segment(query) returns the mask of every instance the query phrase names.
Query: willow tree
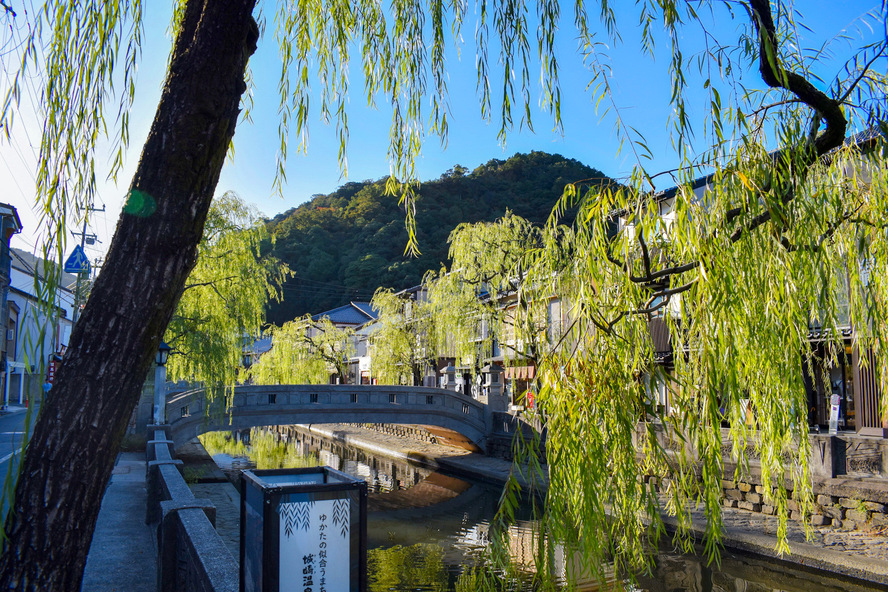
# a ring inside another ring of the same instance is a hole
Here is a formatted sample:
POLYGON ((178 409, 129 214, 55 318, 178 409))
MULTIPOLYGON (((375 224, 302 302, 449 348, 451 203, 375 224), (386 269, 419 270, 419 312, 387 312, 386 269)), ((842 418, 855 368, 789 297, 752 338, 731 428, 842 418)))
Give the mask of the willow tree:
POLYGON ((327 316, 315 321, 307 314, 304 318, 286 323, 281 328, 271 327, 265 330, 265 335, 271 338, 271 349, 259 357, 249 370, 249 377, 255 384, 328 384, 331 375, 336 375, 341 384, 346 384, 348 376, 348 362, 354 351, 354 330, 346 327, 336 327, 327 316))
MULTIPOLYGON (((885 185, 879 169, 872 173, 877 185, 852 184, 845 175, 824 187, 820 202, 833 203, 833 211, 805 207, 823 156, 840 146, 848 126, 870 126, 884 109, 884 9, 873 18, 880 36, 876 45, 861 46, 834 83, 815 87, 810 67, 826 54, 803 50, 790 6, 759 0, 738 4, 750 24, 736 51, 709 34, 704 53, 688 57, 681 46, 683 27, 700 24, 696 5, 665 0, 636 3, 643 49, 654 55, 657 22, 663 25, 671 59, 674 144, 682 164, 690 164, 691 110, 685 95, 708 97, 706 130, 715 148, 701 160, 717 171, 718 187, 704 212, 691 200, 680 200, 670 248, 653 252, 645 247, 656 225, 642 207, 648 174, 639 163, 631 191, 584 199, 586 232, 577 232, 576 269, 591 279, 614 279, 575 293, 587 310, 576 335, 611 362, 603 374, 587 372, 588 381, 567 380, 600 363, 587 353, 550 367, 546 404, 555 510, 567 533, 579 528, 585 546, 618 539, 632 551, 651 496, 638 497, 637 471, 627 443, 645 339, 639 323, 643 312, 681 291, 685 330, 673 336, 710 363, 682 366, 681 375, 703 387, 681 419, 700 452, 711 451, 717 424, 706 385, 725 389, 750 376, 754 399, 772 426, 762 432, 763 449, 778 469, 786 434, 799 430, 798 407, 787 404, 789 353, 800 344, 788 322, 809 315, 814 282, 832 282, 843 244, 845 261, 872 260, 872 269, 885 269, 883 193, 865 188, 885 185), (616 243, 604 241, 600 220, 625 205, 641 231, 616 243), (626 528, 610 537, 590 534, 610 503, 626 528), (750 322, 781 322, 764 337, 768 359, 740 338, 761 333, 750 322), (736 73, 756 61, 765 86, 742 88, 736 73), (738 285, 755 287, 757 300, 739 299, 738 285), (732 270, 743 270, 743 282, 727 283, 723 278, 732 270), (785 289, 796 278, 807 290, 785 289), (574 433, 589 433, 582 449, 574 433), (775 376, 775 382, 763 385, 760 376, 775 376)), ((106 260, 81 317, 21 465, 0 566, 0 583, 7 589, 78 590, 98 510, 127 421, 154 354, 192 269, 215 187, 238 121, 247 63, 260 35, 253 16, 255 0, 178 0, 166 83, 106 260)), ((391 104, 391 190, 401 180, 409 225, 414 162, 427 132, 445 138, 449 124, 446 51, 460 40, 468 6, 460 2, 396 2, 387 10, 376 0, 280 3, 273 17, 281 55, 281 164, 285 161, 291 124, 298 135, 305 131, 315 104, 321 117, 334 122, 345 144, 350 79, 363 80, 362 95, 391 104), (359 56, 361 77, 349 77, 352 57, 359 56)), ((33 66, 43 67, 45 120, 37 175, 38 203, 60 240, 66 214, 89 204, 94 191, 96 143, 108 129, 124 144, 142 28, 139 0, 56 1, 42 11, 17 13, 3 2, 2 19, 30 18, 22 71, 13 75, 1 122, 8 125, 33 66), (115 88, 121 90, 116 129, 105 101, 115 88)), ((562 26, 559 2, 479 4, 475 29, 479 100, 484 117, 495 111, 503 138, 514 123, 531 125, 531 69, 539 65, 543 107, 560 127, 559 63, 556 58, 556 30, 562 26)), ((596 3, 603 31, 593 30, 588 6, 578 1, 571 14, 597 105, 609 105, 612 72, 602 55, 606 37, 619 38, 612 4, 596 3)), ((872 273, 867 284, 852 270, 851 302, 857 313, 881 312, 884 274, 872 273)), ((882 327, 863 323, 860 340, 883 360, 882 327)), ((712 462, 703 480, 714 533, 719 527, 712 462)), ((616 112, 621 137, 638 140, 621 113, 616 112)), ((829 319, 829 289, 817 301, 819 318, 829 319)), ((631 144, 643 156, 644 144, 631 144)))
POLYGON ((478 369, 493 355, 495 345, 509 362, 535 363, 547 353, 551 345, 546 327, 548 301, 556 294, 542 295, 527 282, 534 260, 534 255, 547 241, 547 234, 570 232, 563 227, 539 228, 521 217, 508 212, 500 219, 490 223, 461 224, 454 229, 449 238, 450 268, 426 277, 430 313, 437 329, 436 338, 438 350, 457 359, 460 364, 478 369))
MULTIPOLYGON (((816 360, 808 337, 813 327, 822 332, 834 352, 845 350, 842 328, 852 319, 855 343, 881 383, 881 417, 888 420, 888 354, 884 322, 888 301, 883 270, 888 269, 888 175, 885 120, 887 36, 853 56, 834 80, 822 85, 810 71, 821 50, 805 50, 786 5, 774 15, 768 2, 757 0, 743 5, 750 22, 737 55, 757 65, 764 89, 731 84, 732 100, 723 102, 705 75, 701 86, 712 98, 708 127, 715 141, 702 162, 711 170, 703 185, 692 182, 694 171, 683 171, 675 192, 656 193, 642 170, 625 186, 580 192, 569 186, 550 223, 555 229, 565 208, 579 208, 569 241, 556 234, 538 250, 527 283, 541 294, 559 293, 573 303, 570 335, 565 344, 540 364, 538 407, 547 427, 548 489, 545 537, 581 550, 573 557, 578 566, 603 577, 602 563, 615 561, 618 570, 640 569, 663 527, 662 513, 675 514, 680 542, 690 550, 690 511, 701 506, 707 518, 706 543, 710 557, 716 557, 722 526, 722 480, 749 476, 755 456, 765 499, 780 518, 779 551, 786 552, 787 493, 791 491, 804 520, 815 511, 811 491, 806 379, 836 360, 816 360), (664 323, 674 352, 674 368, 667 372, 657 362, 650 322, 664 323), (650 385, 658 383, 670 394, 672 413, 655 406, 650 385), (850 129, 868 130, 846 140, 850 129)), ((662 13, 670 31, 688 16, 669 10, 662 13)), ((676 98, 679 130, 687 130, 685 103, 676 98)), ((710 47, 704 58, 722 61, 726 47, 710 47)), ((884 3, 876 25, 886 31, 884 3)), ((675 91, 680 98, 685 80, 678 77, 675 91)))
POLYGON ((373 325, 374 329, 369 338, 371 346, 372 374, 381 384, 411 384, 420 385, 429 368, 434 368, 436 359, 435 326, 424 290, 395 293, 388 289, 377 289, 370 303, 378 316, 373 325))
POLYGON ((265 311, 270 300, 279 299, 281 286, 287 274, 286 266, 272 257, 262 254, 262 244, 270 238, 257 212, 230 192, 214 200, 208 215, 203 237, 198 247, 197 263, 189 275, 181 297, 163 338, 174 350, 167 367, 170 378, 199 381, 213 388, 234 386, 241 363, 245 339, 260 334, 265 324, 265 311))

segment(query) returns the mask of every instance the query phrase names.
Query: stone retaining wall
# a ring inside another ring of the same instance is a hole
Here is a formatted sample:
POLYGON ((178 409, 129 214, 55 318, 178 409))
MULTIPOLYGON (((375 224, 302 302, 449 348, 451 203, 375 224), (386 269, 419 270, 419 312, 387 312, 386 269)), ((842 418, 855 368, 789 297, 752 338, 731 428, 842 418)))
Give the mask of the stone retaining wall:
POLYGON ((427 430, 423 428, 409 425, 389 424, 360 423, 358 424, 352 424, 362 428, 401 438, 407 438, 426 442, 434 444, 437 443, 437 439, 427 430))
MULTIPOLYGON (((877 488, 866 487, 865 482, 855 488, 850 497, 846 497, 826 483, 815 483, 813 498, 808 515, 804 513, 798 501, 792 498, 792 490, 788 491, 787 507, 790 519, 801 521, 808 521, 814 526, 832 526, 849 530, 883 529, 888 527, 888 507, 885 487, 877 488)), ((772 515, 776 515, 776 509, 764 496, 765 490, 762 485, 743 481, 736 483, 726 480, 722 482, 724 495, 722 502, 725 507, 735 508, 772 515)))
MULTIPOLYGON (((848 530, 874 530, 885 531, 888 526, 888 441, 881 438, 861 436, 853 433, 832 434, 809 434, 811 454, 809 461, 813 497, 807 511, 803 510, 799 500, 794 498, 791 479, 785 478, 784 485, 787 489, 786 505, 789 519, 808 522, 817 527, 833 527, 848 530)), ((736 474, 737 466, 731 458, 732 445, 727 430, 723 430, 722 445, 725 478, 722 482, 722 504, 726 507, 772 515, 778 513, 774 503, 766 498, 759 471, 760 462, 752 442, 746 448, 747 466, 738 473, 744 476, 736 483, 727 476, 736 474)), ((664 448, 676 450, 688 443, 670 438, 664 428, 658 437, 664 448)), ((644 480, 661 490, 668 484, 668 478, 649 476, 644 480)))

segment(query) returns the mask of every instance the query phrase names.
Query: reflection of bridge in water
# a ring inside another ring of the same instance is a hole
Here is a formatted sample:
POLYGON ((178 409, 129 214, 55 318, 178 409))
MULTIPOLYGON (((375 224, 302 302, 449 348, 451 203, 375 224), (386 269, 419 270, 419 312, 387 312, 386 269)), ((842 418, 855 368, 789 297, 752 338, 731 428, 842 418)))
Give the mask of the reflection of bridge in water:
POLYGON ((170 427, 170 437, 179 445, 205 432, 223 430, 238 430, 253 427, 276 425, 329 423, 373 423, 406 424, 439 426, 462 434, 483 449, 488 437, 493 431, 493 415, 490 406, 457 392, 426 387, 335 385, 245 385, 235 387, 231 406, 225 410, 222 395, 214 402, 209 402, 205 388, 171 393, 167 396, 166 413, 170 427))
POLYGON ((364 479, 368 485, 368 517, 372 526, 368 533, 370 547, 437 542, 449 548, 451 536, 461 541, 464 530, 485 529, 487 522, 495 513, 500 491, 499 487, 480 483, 474 483, 437 472, 433 469, 402 458, 393 458, 317 433, 304 426, 292 425, 271 427, 267 430, 276 435, 299 455, 305 456, 316 454, 320 463, 364 479))
MULTIPOLYGON (((357 446, 323 436, 297 425, 268 428, 278 438, 304 456, 316 453, 320 463, 363 479, 368 483, 368 512, 395 512, 425 508, 424 516, 437 511, 431 507, 450 502, 467 494, 472 498, 477 492, 469 482, 437 472, 433 469, 406 460, 387 457, 374 452, 369 452, 357 446)), ((466 504, 465 498, 456 504, 466 504)))

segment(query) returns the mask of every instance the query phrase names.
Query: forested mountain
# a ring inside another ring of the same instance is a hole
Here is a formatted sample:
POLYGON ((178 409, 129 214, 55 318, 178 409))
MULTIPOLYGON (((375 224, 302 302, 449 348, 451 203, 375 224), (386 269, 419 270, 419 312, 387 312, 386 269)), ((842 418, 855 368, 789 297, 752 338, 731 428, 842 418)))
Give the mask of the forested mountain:
POLYGON ((602 173, 575 160, 540 152, 517 154, 506 160, 491 160, 472 171, 457 165, 436 180, 421 183, 416 204, 416 231, 421 255, 413 257, 404 254, 407 237, 404 212, 394 197, 385 194, 385 180, 346 183, 331 194, 314 196, 310 201, 275 217, 266 224, 277 239, 271 253, 288 264, 295 274, 285 285, 283 302, 271 304, 268 320, 279 325, 300 315, 325 311, 353 300, 368 300, 379 286, 400 289, 418 284, 427 270, 438 269, 447 263, 448 235, 461 222, 492 221, 502 216, 507 209, 537 224, 543 224, 567 183, 605 177, 602 173))

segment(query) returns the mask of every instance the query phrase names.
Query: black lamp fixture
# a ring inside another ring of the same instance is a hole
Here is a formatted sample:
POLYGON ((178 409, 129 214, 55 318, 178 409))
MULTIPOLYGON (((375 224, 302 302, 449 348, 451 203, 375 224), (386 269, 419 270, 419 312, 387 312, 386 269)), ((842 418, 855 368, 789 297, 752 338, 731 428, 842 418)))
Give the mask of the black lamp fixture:
POLYGON ((166 364, 172 348, 165 342, 162 341, 158 347, 158 351, 156 355, 156 362, 158 366, 164 366, 166 364))

